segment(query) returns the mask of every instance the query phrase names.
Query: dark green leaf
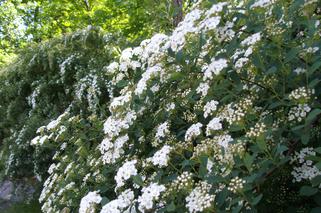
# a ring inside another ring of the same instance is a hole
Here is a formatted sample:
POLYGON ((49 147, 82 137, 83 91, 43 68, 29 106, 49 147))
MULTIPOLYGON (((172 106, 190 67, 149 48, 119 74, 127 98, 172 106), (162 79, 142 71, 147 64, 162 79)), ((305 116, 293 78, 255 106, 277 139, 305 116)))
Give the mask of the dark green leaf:
POLYGON ((316 118, 321 112, 321 109, 315 109, 313 110, 312 110, 309 114, 306 119, 307 122, 309 122, 316 118))
POLYGON ((140 186, 143 186, 144 184, 142 179, 140 175, 135 175, 137 176, 132 176, 133 180, 134 183, 140 186))
POLYGON ((305 196, 311 196, 317 193, 318 191, 319 190, 310 186, 303 186, 300 188, 300 192, 299 190, 300 195, 305 196))

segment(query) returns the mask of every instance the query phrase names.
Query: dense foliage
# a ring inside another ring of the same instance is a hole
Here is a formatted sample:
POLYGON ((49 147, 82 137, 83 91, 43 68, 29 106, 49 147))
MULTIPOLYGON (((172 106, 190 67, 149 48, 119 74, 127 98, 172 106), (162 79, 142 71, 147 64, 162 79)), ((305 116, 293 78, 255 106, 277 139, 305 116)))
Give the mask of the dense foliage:
POLYGON ((5 140, 2 156, 7 175, 18 175, 23 169, 32 167, 33 174, 46 181, 39 199, 45 212, 153 212, 272 212, 320 212, 321 156, 320 138, 321 90, 321 42, 320 35, 321 3, 317 1, 299 0, 239 0, 224 2, 203 0, 194 5, 185 18, 171 34, 155 34, 151 39, 145 40, 138 47, 125 49, 117 56, 109 39, 104 39, 95 28, 69 37, 56 43, 42 46, 28 57, 11 67, 12 71, 2 76, 0 116, 6 119, 1 121, 1 140, 5 140))
POLYGON ((35 136, 37 128, 55 118, 68 108, 82 114, 83 116, 93 113, 106 116, 104 109, 108 99, 108 95, 102 95, 105 91, 106 83, 102 69, 104 64, 110 60, 114 51, 112 45, 109 41, 114 38, 104 34, 97 28, 90 28, 78 32, 26 50, 24 54, 10 66, 4 70, 0 78, 1 83, 0 98, 1 98, 0 109, 1 118, 0 123, 0 140, 2 144, 2 158, 1 162, 7 176, 20 177, 33 176, 46 171, 47 163, 44 168, 36 168, 42 165, 42 161, 52 157, 53 154, 47 153, 40 158, 30 145, 29 141, 35 136), (39 165, 31 165, 35 158, 39 165))

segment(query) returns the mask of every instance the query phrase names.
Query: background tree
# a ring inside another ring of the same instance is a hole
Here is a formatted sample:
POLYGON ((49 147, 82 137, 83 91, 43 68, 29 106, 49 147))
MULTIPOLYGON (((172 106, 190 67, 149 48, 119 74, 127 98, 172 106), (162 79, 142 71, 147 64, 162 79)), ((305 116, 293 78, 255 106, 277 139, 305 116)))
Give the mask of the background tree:
POLYGON ((85 28, 89 25, 101 27, 105 31, 113 34, 120 38, 125 38, 127 44, 132 45, 136 45, 142 40, 150 36, 154 32, 160 32, 167 33, 180 22, 183 16, 183 10, 187 9, 191 1, 186 1, 183 7, 183 0, 157 0, 153 1, 147 0, 49 0, 2 0, 0 3, 0 66, 10 59, 19 49, 31 43, 38 43, 64 34, 73 32, 85 28))

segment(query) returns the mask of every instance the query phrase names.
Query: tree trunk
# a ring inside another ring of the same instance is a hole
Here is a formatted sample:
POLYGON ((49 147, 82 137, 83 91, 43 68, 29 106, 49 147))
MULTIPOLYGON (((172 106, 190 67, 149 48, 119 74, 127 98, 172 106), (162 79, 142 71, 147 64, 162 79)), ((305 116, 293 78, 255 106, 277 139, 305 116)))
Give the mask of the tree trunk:
POLYGON ((174 13, 173 24, 175 28, 183 19, 183 0, 173 0, 174 11, 175 11, 174 13))

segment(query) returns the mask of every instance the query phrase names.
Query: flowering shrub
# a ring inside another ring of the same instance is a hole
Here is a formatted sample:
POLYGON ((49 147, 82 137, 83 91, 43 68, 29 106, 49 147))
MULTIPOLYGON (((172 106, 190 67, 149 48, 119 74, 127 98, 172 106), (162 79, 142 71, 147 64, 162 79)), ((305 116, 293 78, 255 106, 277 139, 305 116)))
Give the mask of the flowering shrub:
POLYGON ((241 1, 216 2, 202 0, 195 5, 171 35, 157 34, 150 39, 143 41, 140 46, 123 50, 118 60, 109 63, 105 67, 107 93, 101 93, 96 96, 109 96, 110 103, 104 119, 95 115, 71 114, 69 110, 39 130, 39 135, 30 141, 40 150, 59 145, 53 158, 54 163, 48 169, 49 174, 40 197, 44 212, 55 212, 73 210, 84 212, 254 212, 270 212, 271 205, 276 212, 296 211, 301 212, 320 211, 320 161, 320 121, 321 107, 320 103, 321 53, 320 26, 321 4, 316 1, 247 0, 241 1))
POLYGON ((108 102, 108 98, 102 94, 107 94, 105 74, 101 71, 104 63, 112 58, 113 49, 107 37, 99 30, 95 28, 89 28, 43 44, 31 49, 25 50, 14 64, 10 65, 1 72, 0 79, 1 84, 0 91, 0 130, 1 152, 0 156, 3 169, 1 169, 3 173, 10 177, 28 177, 37 175, 39 177, 46 174, 47 168, 53 154, 53 147, 40 151, 35 150, 31 145, 34 143, 44 143, 47 138, 42 138, 40 141, 32 140, 36 135, 36 131, 40 126, 48 124, 48 129, 53 129, 62 117, 56 118, 65 111, 69 111, 73 114, 89 115, 93 113, 99 116, 106 116, 106 110, 103 110, 103 106, 108 102), (49 122, 54 119, 57 121, 49 122))

